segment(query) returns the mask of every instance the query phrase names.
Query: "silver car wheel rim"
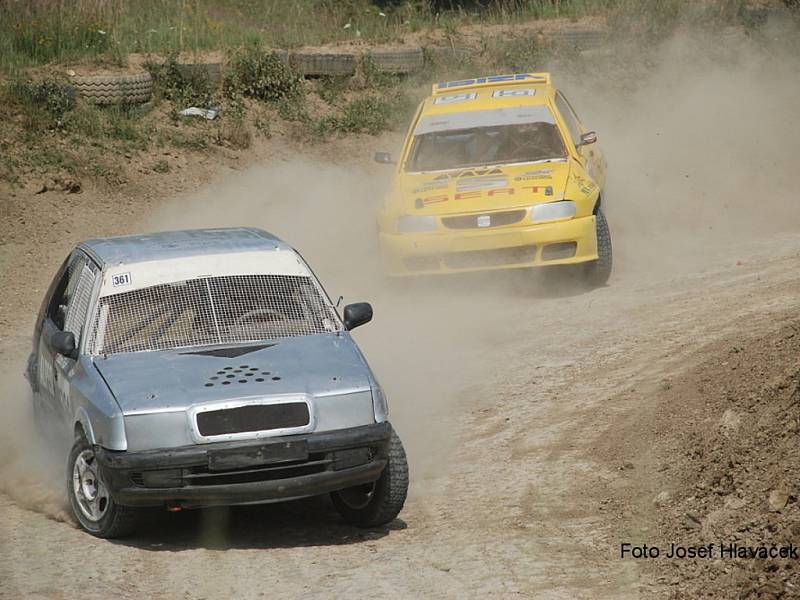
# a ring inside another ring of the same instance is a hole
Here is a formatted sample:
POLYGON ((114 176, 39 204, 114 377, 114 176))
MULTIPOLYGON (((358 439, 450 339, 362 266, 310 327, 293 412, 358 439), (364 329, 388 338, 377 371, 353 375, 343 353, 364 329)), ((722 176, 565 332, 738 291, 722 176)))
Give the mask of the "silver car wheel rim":
POLYGON ((73 492, 79 509, 83 516, 90 521, 95 523, 101 520, 108 509, 110 500, 108 492, 99 475, 95 455, 91 449, 86 449, 79 454, 74 463, 72 478, 73 492))
POLYGON ((339 497, 347 507, 354 510, 358 510, 366 508, 371 502, 376 490, 376 482, 352 487, 339 491, 339 497))

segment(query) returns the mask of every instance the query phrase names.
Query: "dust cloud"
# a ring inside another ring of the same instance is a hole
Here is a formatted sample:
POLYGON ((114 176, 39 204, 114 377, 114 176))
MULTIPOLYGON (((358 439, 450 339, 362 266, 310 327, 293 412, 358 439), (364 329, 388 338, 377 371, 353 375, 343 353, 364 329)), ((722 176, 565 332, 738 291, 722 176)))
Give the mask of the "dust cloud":
POLYGON ((9 374, 3 378, 6 382, 2 393, 3 417, 0 421, 0 492, 20 507, 41 513, 54 520, 71 522, 65 491, 65 475, 67 449, 64 442, 53 433, 52 437, 41 432, 34 424, 32 410, 31 390, 27 382, 22 376, 24 364, 4 365, 3 372, 9 374))
MULTIPOLYGON (((770 236, 791 232, 800 224, 800 213, 794 205, 794 180, 800 140, 800 119, 795 118, 800 81, 797 58, 743 34, 721 38, 683 32, 648 53, 621 40, 611 55, 589 60, 579 72, 551 65, 556 83, 562 84, 586 125, 597 130, 609 164, 609 179, 604 201, 614 238, 616 269, 609 286, 625 288, 638 281, 677 276, 745 258, 747 245, 770 236)), ((271 231, 301 250, 334 299, 343 294, 345 302, 368 300, 375 305, 375 321, 354 333, 390 397, 392 418, 409 448, 416 480, 441 472, 457 449, 454 437, 457 422, 475 407, 466 401, 470 385, 485 390, 478 403, 492 405, 485 383, 496 375, 492 353, 509 336, 516 336, 532 304, 580 292, 575 287, 527 274, 499 274, 391 283, 381 276, 375 217, 392 170, 369 163, 371 148, 367 147, 354 166, 299 157, 254 167, 195 195, 174 200, 148 222, 148 228, 162 229, 203 226, 252 225, 271 231)))
POLYGON ((416 479, 441 472, 441 466, 454 447, 456 422, 467 407, 459 398, 459 391, 484 369, 479 355, 490 347, 484 336, 488 323, 501 316, 498 307, 513 300, 488 278, 472 278, 470 282, 390 282, 382 276, 375 219, 391 171, 378 167, 339 166, 298 158, 253 168, 189 198, 176 199, 151 219, 146 228, 161 229, 245 225, 264 228, 292 244, 304 255, 334 301, 341 295, 344 303, 369 300, 375 308, 374 321, 353 333, 389 396, 391 418, 405 443, 416 479), (485 282, 479 288, 474 285, 477 280, 485 282))
MULTIPOLYGON (((371 163, 371 144, 360 147, 352 163, 293 157, 235 172, 199 193, 173 199, 140 223, 137 230, 244 225, 261 227, 285 239, 304 255, 334 300, 341 294, 346 302, 371 301, 375 308, 375 320, 354 334, 390 397, 391 419, 402 436, 412 461, 413 494, 424 495, 436 476, 458 464, 460 422, 478 407, 492 407, 492 382, 502 378, 502 366, 494 357, 498 348, 521 335, 537 337, 537 310, 558 311, 561 296, 587 293, 600 302, 613 304, 628 296, 639 282, 696 273, 747 258, 749 247, 773 236, 796 232, 800 219, 796 204, 797 159, 800 149, 800 119, 796 118, 800 93, 800 62, 795 54, 742 35, 723 38, 684 33, 655 48, 643 49, 621 40, 610 55, 588 59, 579 72, 555 62, 551 68, 586 125, 598 131, 610 168, 604 203, 615 244, 615 270, 607 288, 590 293, 531 274, 495 274, 416 281, 389 282, 382 276, 374 218, 392 171, 371 163)), ((61 516, 63 471, 28 453, 35 437, 27 416, 22 369, 14 367, 6 380, 21 381, 5 390, 14 399, 0 429, 0 490, 25 507, 61 516)), ((570 327, 569 315, 564 315, 562 327, 570 327)))
POLYGON ((708 266, 719 257, 729 265, 747 257, 749 245, 772 236, 794 233, 800 225, 800 213, 797 209, 797 158, 800 151, 800 120, 797 115, 800 92, 800 59, 796 47, 797 31, 776 26, 748 34, 734 30, 681 32, 650 52, 621 39, 611 55, 584 63, 580 73, 554 71, 588 128, 596 128, 609 163, 609 180, 604 199, 615 243, 616 275, 650 279, 673 275, 708 266))

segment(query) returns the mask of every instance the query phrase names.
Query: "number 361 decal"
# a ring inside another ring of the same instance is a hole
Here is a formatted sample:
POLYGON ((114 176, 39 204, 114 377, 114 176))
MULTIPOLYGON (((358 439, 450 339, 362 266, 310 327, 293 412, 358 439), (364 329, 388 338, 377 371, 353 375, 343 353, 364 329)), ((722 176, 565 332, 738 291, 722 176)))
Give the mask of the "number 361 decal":
POLYGON ((129 272, 120 274, 112 275, 112 283, 113 287, 117 287, 121 286, 130 285, 131 283, 131 276, 129 272))

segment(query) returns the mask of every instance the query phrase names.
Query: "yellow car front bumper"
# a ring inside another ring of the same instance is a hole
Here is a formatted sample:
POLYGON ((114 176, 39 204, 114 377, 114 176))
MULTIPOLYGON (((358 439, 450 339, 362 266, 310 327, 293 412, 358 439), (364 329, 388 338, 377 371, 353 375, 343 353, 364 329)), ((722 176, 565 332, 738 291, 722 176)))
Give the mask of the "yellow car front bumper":
POLYGON ((438 230, 434 232, 402 234, 380 232, 379 236, 387 273, 391 276, 403 276, 518 268, 580 263, 598 259, 595 217, 589 216, 563 221, 516 227, 458 230, 438 230))

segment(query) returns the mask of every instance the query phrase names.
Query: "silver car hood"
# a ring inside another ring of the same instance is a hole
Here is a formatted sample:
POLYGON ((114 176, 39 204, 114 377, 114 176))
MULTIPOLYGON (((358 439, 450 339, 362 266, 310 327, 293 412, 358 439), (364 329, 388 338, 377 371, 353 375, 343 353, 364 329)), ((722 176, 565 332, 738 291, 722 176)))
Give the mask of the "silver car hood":
POLYGON ((320 397, 369 390, 372 379, 370 370, 349 334, 342 332, 302 336, 222 348, 186 348, 177 350, 123 353, 95 358, 94 364, 114 395, 123 413, 128 415, 184 409, 192 405, 229 399, 299 393, 320 397))

